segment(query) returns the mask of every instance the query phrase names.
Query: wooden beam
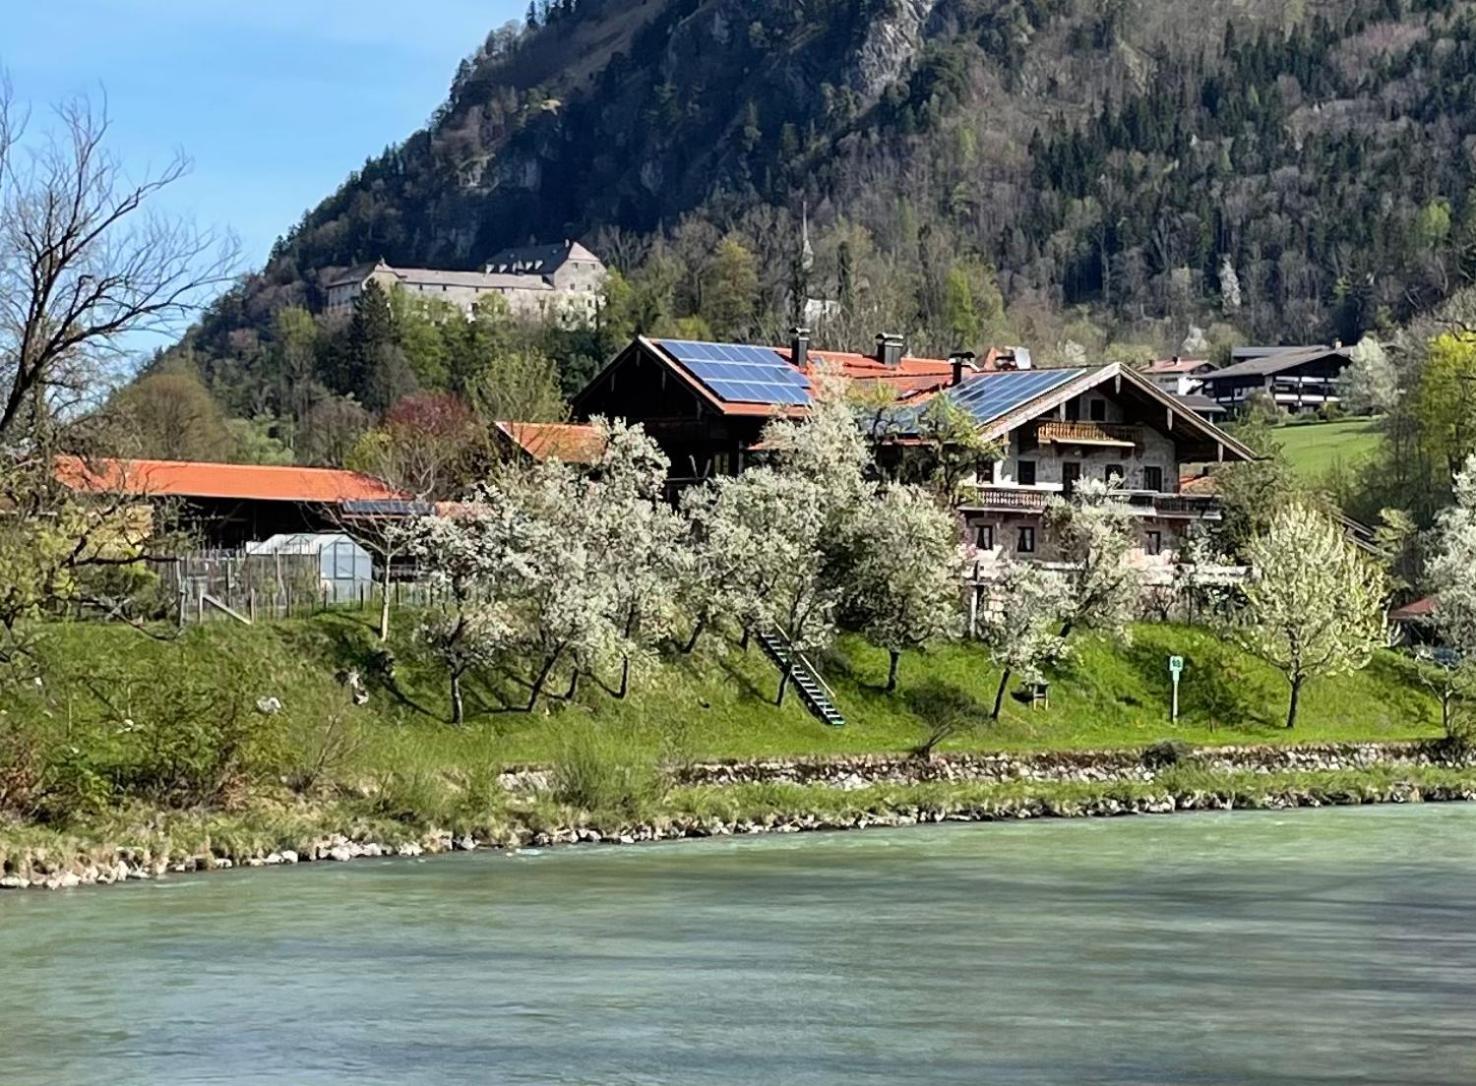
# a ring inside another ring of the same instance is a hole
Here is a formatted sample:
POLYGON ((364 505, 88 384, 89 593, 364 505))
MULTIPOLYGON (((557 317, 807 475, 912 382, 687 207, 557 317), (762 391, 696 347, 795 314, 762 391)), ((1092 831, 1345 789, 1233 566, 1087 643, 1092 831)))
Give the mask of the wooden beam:
POLYGON ((1174 413, 1172 407, 1166 407, 1166 429, 1172 432, 1174 419, 1174 413))
POLYGON ((1224 458, 1224 447, 1223 442, 1217 442, 1217 462, 1223 462, 1224 458))

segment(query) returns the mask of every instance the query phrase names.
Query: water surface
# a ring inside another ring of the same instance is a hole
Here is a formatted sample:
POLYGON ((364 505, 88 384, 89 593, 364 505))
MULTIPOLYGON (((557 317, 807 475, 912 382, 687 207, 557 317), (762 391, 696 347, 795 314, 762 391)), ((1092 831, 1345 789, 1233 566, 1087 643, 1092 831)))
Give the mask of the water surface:
POLYGON ((0 896, 0 1084, 297 1084, 590 1083, 608 1084, 1099 1083, 1127 1084, 1476 1083, 1476 805, 942 827, 397 861, 232 872, 116 887, 0 896))

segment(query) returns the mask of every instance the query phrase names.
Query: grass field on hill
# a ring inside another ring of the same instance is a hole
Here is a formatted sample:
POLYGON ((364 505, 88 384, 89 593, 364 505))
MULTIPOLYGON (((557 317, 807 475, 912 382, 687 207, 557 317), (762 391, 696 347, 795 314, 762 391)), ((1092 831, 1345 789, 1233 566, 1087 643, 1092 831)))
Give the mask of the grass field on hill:
POLYGON ((1361 418, 1338 421, 1281 426, 1273 431, 1274 440, 1281 445, 1287 460, 1302 479, 1313 482, 1320 481, 1335 465, 1351 470, 1374 455, 1377 450, 1379 435, 1378 422, 1372 419, 1361 418))
POLYGON ((848 636, 819 663, 848 722, 842 729, 823 726, 791 695, 781 708, 772 704, 779 673, 763 654, 707 637, 693 656, 671 655, 638 674, 628 699, 616 699, 596 681, 585 678, 574 701, 548 700, 531 713, 492 709, 484 686, 468 684, 469 723, 459 730, 446 725, 447 699, 443 675, 403 636, 396 641, 393 684, 380 677, 369 614, 341 612, 250 628, 219 623, 192 631, 178 642, 153 642, 122 626, 78 625, 52 628, 47 655, 60 662, 46 689, 10 711, 48 714, 81 729, 175 709, 143 704, 161 684, 183 680, 202 698, 213 696, 209 684, 231 676, 230 696, 254 706, 256 698, 278 698, 292 727, 287 741, 307 745, 329 724, 352 737, 346 763, 369 775, 407 765, 451 767, 466 762, 547 762, 558 758, 570 735, 588 726, 640 748, 678 759, 907 751, 919 743, 943 705, 970 722, 943 749, 1060 749, 1140 745, 1170 737, 1201 744, 1411 738, 1438 734, 1438 711, 1402 656, 1381 652, 1365 671, 1310 684, 1296 731, 1282 728, 1287 688, 1278 674, 1212 630, 1142 623, 1123 644, 1090 633, 1077 636, 1072 657, 1053 678, 1050 708, 1033 709, 1012 696, 998 725, 987 720, 999 674, 978 646, 958 644, 904 656, 897 692, 885 693, 886 653, 848 636), (1185 656, 1179 723, 1170 724, 1167 657, 1185 656), (367 677, 369 703, 355 707, 335 675, 352 667, 367 677))
MULTIPOLYGON (((253 857, 337 833, 390 842, 438 827, 493 840, 513 827, 560 827, 716 810, 744 804, 789 816, 824 811, 841 802, 821 789, 671 787, 662 767, 705 759, 911 752, 928 736, 930 721, 947 712, 964 724, 939 750, 1052 750, 1139 747, 1169 738, 1197 745, 1436 738, 1440 733, 1435 700, 1418 685, 1405 658, 1381 652, 1363 672, 1310 684, 1296 731, 1281 728, 1287 691, 1279 676, 1209 629, 1140 624, 1127 644, 1081 634, 1072 657, 1053 677, 1050 708, 1037 710, 1011 697, 998 724, 987 719, 998 676, 978 646, 951 645, 903 659, 900 690, 885 692, 886 653, 845 636, 821 664, 848 724, 829 729, 807 713, 796 696, 775 707, 776 668, 759 652, 708 638, 694 656, 670 655, 642 670, 628 699, 616 699, 595 678, 584 679, 574 700, 551 699, 532 712, 493 711, 486 687, 468 684, 469 721, 460 729, 448 725, 445 681, 404 634, 392 645, 393 666, 373 635, 368 613, 338 612, 247 628, 218 622, 169 640, 154 640, 120 625, 77 624, 48 627, 38 648, 48 664, 41 682, 14 684, 0 715, 0 867, 38 848, 71 857, 142 845, 157 855, 253 857), (548 790, 521 799, 499 787, 498 772, 528 762, 551 767, 548 790), (1168 655, 1185 656, 1180 722, 1169 723, 1168 655), (351 670, 366 677, 368 701, 358 706, 344 681, 351 670)), ((933 793, 869 789, 846 797, 844 804, 908 804, 933 793)), ((934 798, 1014 794, 1003 784, 934 798)), ((1041 794, 1070 798, 1077 786, 1056 782, 1041 794)))

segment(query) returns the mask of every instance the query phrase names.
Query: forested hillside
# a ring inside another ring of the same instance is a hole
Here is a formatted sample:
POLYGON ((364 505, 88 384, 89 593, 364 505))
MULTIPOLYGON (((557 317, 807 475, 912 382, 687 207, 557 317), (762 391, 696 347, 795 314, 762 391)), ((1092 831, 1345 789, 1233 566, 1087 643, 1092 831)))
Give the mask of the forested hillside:
MULTIPOLYGON (((805 296, 839 303, 818 334, 833 345, 863 346, 884 327, 934 349, 1021 340, 1042 358, 1133 357, 1174 349, 1216 350, 1233 341, 1353 340, 1437 302, 1476 273, 1476 5, 1462 0, 1204 0, 561 0, 533 5, 527 24, 499 29, 458 69, 447 100, 426 128, 370 161, 281 240, 265 269, 219 303, 188 341, 194 361, 231 412, 294 415, 303 407, 279 401, 282 309, 320 307, 326 278, 362 260, 470 268, 502 244, 579 236, 619 271, 600 328, 537 338, 573 388, 620 338, 636 328, 731 336, 778 336, 805 296)), ((324 391, 376 398, 318 369, 324 391)))

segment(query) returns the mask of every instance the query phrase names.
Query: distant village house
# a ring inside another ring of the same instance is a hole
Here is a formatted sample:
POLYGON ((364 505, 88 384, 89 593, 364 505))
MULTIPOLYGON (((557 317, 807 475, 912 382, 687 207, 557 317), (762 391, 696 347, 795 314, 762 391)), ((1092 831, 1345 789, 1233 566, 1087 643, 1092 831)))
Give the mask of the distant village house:
POLYGON ((1257 347, 1235 348, 1230 365, 1203 376, 1203 389, 1205 394, 1230 412, 1243 412, 1257 396, 1266 397, 1283 411, 1293 414, 1320 409, 1340 402, 1336 381, 1352 360, 1350 352, 1338 343, 1331 346, 1257 347))

